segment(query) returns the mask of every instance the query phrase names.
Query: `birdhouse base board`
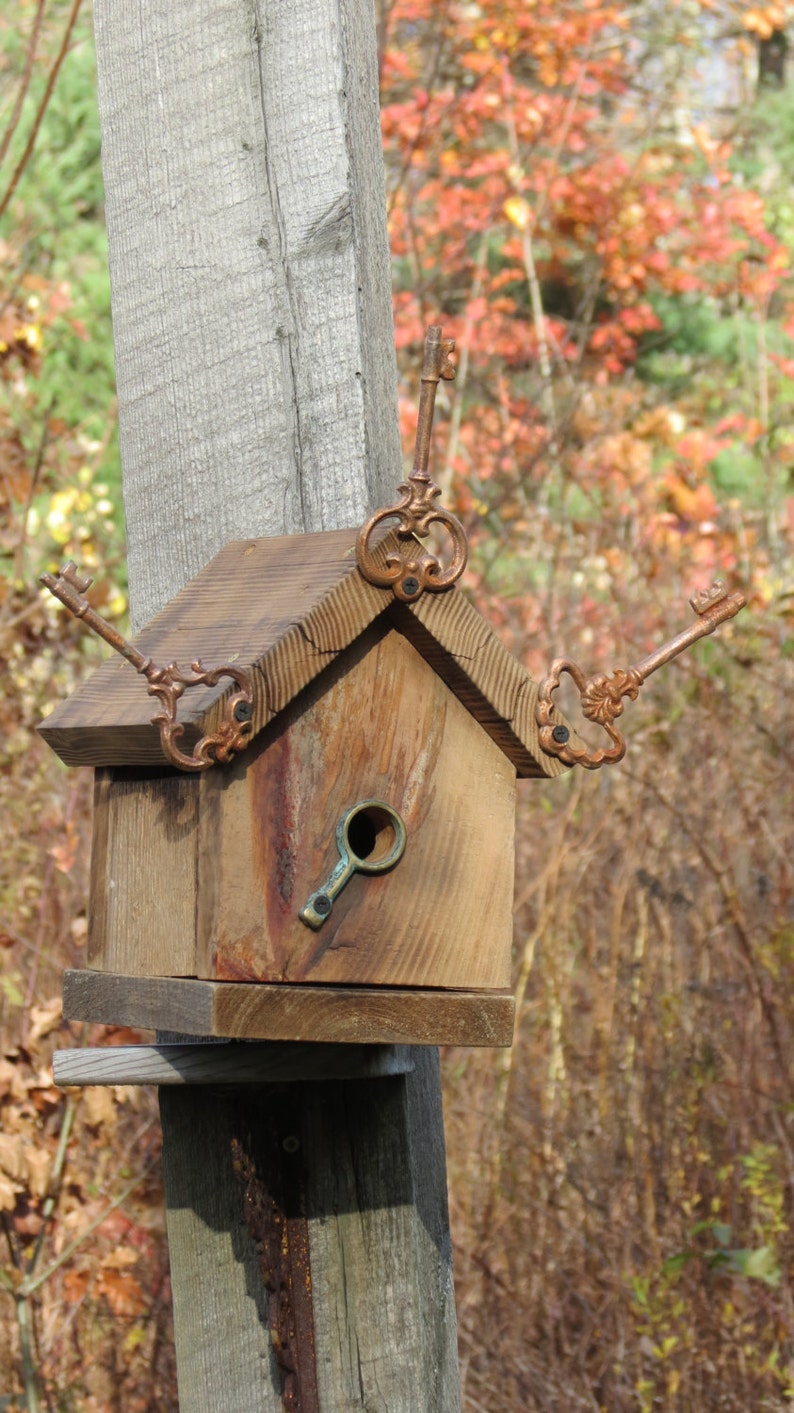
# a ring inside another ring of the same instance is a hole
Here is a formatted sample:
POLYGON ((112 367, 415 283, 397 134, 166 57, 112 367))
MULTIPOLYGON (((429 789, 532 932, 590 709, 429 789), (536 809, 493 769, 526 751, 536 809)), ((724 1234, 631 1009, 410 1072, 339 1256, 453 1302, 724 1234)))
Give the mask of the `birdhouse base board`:
POLYGON ((512 1044, 515 1009, 514 996, 506 991, 470 992, 462 991, 218 982, 180 978, 143 978, 86 970, 67 970, 64 977, 63 1006, 65 1019, 135 1027, 195 1036, 266 1040, 356 1044, 441 1044, 503 1047, 512 1044))

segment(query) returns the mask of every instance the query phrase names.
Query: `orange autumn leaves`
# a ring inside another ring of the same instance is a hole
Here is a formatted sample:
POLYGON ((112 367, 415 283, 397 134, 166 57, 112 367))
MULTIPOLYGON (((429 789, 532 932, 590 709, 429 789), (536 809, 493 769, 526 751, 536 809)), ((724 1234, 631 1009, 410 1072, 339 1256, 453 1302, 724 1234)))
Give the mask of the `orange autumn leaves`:
MULTIPOLYGON (((756 522, 721 485, 713 467, 724 464, 729 486, 757 464, 760 489, 745 481, 749 504, 778 492, 790 436, 771 407, 794 375, 794 313, 790 279, 791 255, 776 226, 766 196, 736 173, 736 131, 662 81, 673 48, 694 93, 698 49, 707 50, 712 30, 697 15, 673 6, 662 14, 598 0, 493 0, 440 7, 425 0, 396 0, 385 12, 382 96, 398 348, 415 355, 426 323, 439 321, 460 344, 459 383, 440 396, 435 452, 476 545, 500 536, 520 553, 525 537, 534 558, 564 530, 532 525, 539 504, 545 514, 551 500, 578 534, 592 537, 616 515, 620 535, 639 555, 647 578, 689 563, 700 582, 713 572, 768 573, 756 522), (733 391, 739 375, 684 352, 669 360, 675 386, 654 387, 642 362, 649 350, 672 346, 678 326, 701 308, 741 340, 742 386, 733 391), (612 410, 608 434, 581 435, 587 401, 612 410), (763 343, 770 314, 780 320, 774 341, 763 343)), ((732 31, 742 64, 752 52, 755 12, 726 1, 718 10, 732 31)), ((406 443, 411 436, 413 391, 406 390, 402 421, 406 443)), ((777 24, 774 7, 766 8, 765 24, 777 24)))

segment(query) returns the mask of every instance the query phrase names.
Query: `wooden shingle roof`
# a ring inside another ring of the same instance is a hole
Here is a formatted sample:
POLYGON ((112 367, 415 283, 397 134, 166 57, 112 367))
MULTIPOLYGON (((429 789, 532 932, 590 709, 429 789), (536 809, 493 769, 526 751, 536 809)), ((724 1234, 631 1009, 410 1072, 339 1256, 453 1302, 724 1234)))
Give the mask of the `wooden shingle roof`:
MULTIPOLYGON (((253 736, 259 732, 378 617, 385 613, 512 761, 519 776, 557 776, 567 768, 540 750, 535 719, 536 685, 478 612, 455 587, 437 594, 425 593, 414 604, 399 604, 389 588, 374 587, 362 577, 355 560, 355 529, 229 543, 132 641, 159 665, 174 661, 185 667, 198 658, 206 668, 228 663, 249 672, 254 682, 253 736)), ((152 722, 158 703, 148 694, 146 682, 126 660, 115 654, 39 726, 41 735, 68 765, 156 766, 164 764, 158 729, 152 722)), ((179 720, 185 724, 187 744, 215 728, 234 684, 225 679, 218 686, 189 688, 179 703, 179 720)), ((386 536, 377 552, 385 558, 392 537, 386 536)))

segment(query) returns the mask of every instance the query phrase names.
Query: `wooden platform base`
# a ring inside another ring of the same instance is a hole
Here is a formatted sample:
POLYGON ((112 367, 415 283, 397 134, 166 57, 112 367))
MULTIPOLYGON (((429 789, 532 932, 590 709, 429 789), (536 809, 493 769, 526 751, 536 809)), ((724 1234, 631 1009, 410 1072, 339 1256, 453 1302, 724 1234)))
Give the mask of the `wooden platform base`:
POLYGON ((356 988, 219 982, 179 978, 141 978, 86 970, 65 972, 63 1000, 66 1019, 132 1026, 193 1036, 331 1043, 508 1046, 512 1043, 515 1005, 512 993, 499 991, 479 992, 385 988, 356 988))
POLYGON ((195 1044, 171 1044, 92 1047, 54 1051, 53 1074, 56 1085, 64 1087, 135 1085, 229 1085, 300 1082, 324 1082, 355 1078, 372 1079, 413 1072, 414 1067, 408 1047, 380 1045, 336 1045, 205 1040, 195 1044))

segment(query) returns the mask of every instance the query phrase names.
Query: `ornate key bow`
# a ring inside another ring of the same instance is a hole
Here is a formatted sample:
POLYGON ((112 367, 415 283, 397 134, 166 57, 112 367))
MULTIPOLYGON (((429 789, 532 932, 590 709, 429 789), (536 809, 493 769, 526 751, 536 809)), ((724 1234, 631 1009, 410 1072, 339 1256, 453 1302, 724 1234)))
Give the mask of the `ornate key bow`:
POLYGON ((611 675, 602 672, 586 677, 579 665, 567 658, 556 659, 539 687, 536 709, 540 745, 547 754, 554 755, 569 765, 579 764, 587 769, 596 769, 605 764, 614 764, 623 758, 626 748, 626 740, 613 723, 624 711, 624 698, 635 700, 643 683, 658 668, 682 652, 700 638, 711 633, 722 623, 735 616, 746 604, 746 597, 739 591, 728 593, 721 581, 695 596, 689 601, 698 617, 696 622, 632 667, 615 669, 611 675), (613 746, 592 751, 571 744, 568 727, 552 723, 552 698, 564 672, 571 676, 579 692, 584 717, 601 725, 613 742, 613 746))
POLYGON ((454 515, 436 503, 441 489, 429 478, 428 467, 434 405, 439 380, 453 380, 456 372, 449 358, 455 347, 454 339, 443 339, 441 326, 430 326, 427 331, 421 380, 420 401, 413 468, 408 479, 397 486, 402 498, 396 504, 379 510, 365 522, 358 535, 356 550, 358 567, 367 581, 378 586, 391 586, 396 597, 403 602, 415 602, 424 590, 437 591, 448 588, 460 578, 467 564, 468 544, 465 530, 454 515), (384 568, 379 563, 371 547, 372 535, 382 523, 393 518, 399 519, 398 548, 387 555, 384 568), (444 526, 453 547, 450 561, 445 567, 437 556, 421 544, 421 537, 427 536, 433 523, 444 526))

